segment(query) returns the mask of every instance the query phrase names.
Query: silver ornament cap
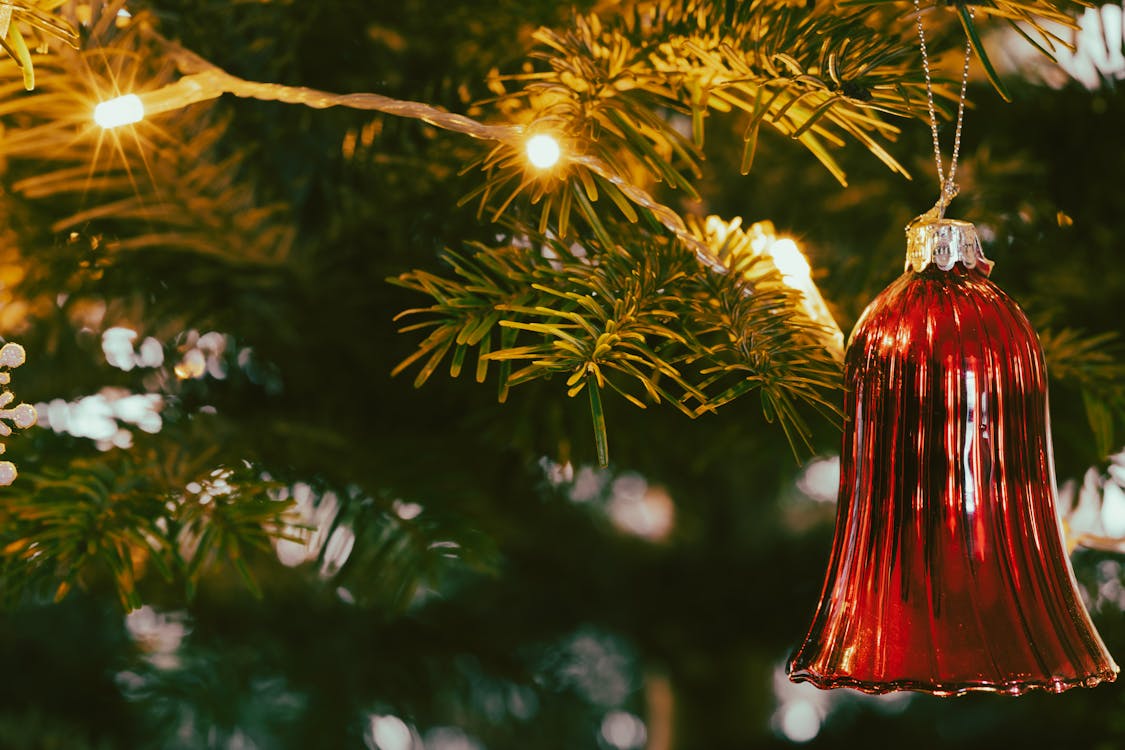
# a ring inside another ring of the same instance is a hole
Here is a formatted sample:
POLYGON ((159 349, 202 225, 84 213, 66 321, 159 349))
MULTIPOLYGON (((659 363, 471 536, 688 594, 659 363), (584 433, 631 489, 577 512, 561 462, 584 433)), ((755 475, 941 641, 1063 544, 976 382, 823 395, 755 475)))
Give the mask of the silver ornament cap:
POLYGON ((973 223, 952 219, 920 217, 906 227, 907 243, 905 270, 920 272, 932 264, 944 271, 949 271, 958 261, 970 269, 980 266, 986 277, 992 270, 993 262, 986 258, 981 247, 976 229, 973 223))

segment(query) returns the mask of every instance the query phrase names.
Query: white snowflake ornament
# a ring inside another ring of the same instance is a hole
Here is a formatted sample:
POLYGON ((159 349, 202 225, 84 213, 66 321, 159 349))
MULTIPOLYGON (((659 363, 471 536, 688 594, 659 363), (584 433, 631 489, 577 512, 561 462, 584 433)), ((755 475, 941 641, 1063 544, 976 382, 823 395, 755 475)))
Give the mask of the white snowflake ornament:
MULTIPOLYGON (((12 408, 7 408, 15 399, 14 394, 5 388, 0 394, 0 436, 5 437, 12 435, 12 426, 21 429, 25 429, 35 424, 37 420, 36 408, 28 404, 20 404, 12 408)), ((23 364, 26 359, 25 351, 20 344, 8 343, 0 347, 0 368, 13 369, 23 364)), ((0 486, 10 485, 17 477, 16 465, 9 461, 0 461, 0 486)), ((11 372, 0 371, 0 387, 7 386, 11 380, 11 372)), ((4 452, 5 446, 0 442, 0 453, 4 452)))

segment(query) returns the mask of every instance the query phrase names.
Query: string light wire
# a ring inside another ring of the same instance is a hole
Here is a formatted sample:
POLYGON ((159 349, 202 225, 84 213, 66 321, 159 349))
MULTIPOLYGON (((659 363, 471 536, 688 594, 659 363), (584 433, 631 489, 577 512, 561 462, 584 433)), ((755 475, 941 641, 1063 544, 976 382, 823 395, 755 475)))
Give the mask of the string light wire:
MULTIPOLYGON (((171 57, 183 76, 177 81, 150 92, 139 94, 144 116, 169 111, 229 94, 239 97, 301 105, 320 109, 339 106, 420 120, 433 126, 479 139, 507 143, 524 150, 529 136, 522 125, 495 125, 482 123, 467 116, 446 111, 425 103, 396 99, 373 93, 338 94, 304 87, 249 81, 230 74, 185 48, 165 40, 171 57)), ((716 259, 709 246, 690 232, 677 212, 653 198, 648 192, 625 179, 604 161, 590 154, 563 154, 559 158, 571 164, 584 167, 616 186, 635 204, 645 209, 678 239, 691 249, 702 263, 717 272, 725 273, 729 270, 716 259)), ((118 121, 106 120, 113 126, 139 121, 140 117, 118 121)), ((98 105, 115 104, 125 96, 98 105)))

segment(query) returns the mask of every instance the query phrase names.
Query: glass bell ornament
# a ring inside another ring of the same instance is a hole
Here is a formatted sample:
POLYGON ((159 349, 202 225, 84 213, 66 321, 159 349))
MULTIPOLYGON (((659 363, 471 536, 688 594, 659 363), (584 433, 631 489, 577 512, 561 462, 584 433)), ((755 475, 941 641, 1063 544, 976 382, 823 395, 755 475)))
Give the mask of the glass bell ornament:
POLYGON ((868 306, 853 332, 845 359, 846 401, 836 530, 826 579, 810 632, 789 663, 790 678, 823 688, 848 687, 872 693, 911 689, 941 695, 988 691, 1017 695, 1036 688, 1054 692, 1115 680, 1118 669, 1082 605, 1055 509, 1056 498, 1044 357, 1036 334, 1019 306, 987 278, 992 264, 984 256, 972 223, 924 217, 908 227, 906 271, 868 306))

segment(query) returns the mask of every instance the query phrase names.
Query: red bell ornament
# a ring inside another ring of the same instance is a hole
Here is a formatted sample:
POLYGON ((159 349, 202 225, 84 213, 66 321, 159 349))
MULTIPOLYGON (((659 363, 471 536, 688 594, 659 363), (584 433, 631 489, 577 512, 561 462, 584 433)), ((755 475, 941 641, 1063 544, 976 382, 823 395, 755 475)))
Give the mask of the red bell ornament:
POLYGON ((1020 307, 987 278, 992 266, 983 254, 972 223, 922 219, 907 228, 907 270, 868 306, 852 334, 844 364, 847 390, 836 530, 825 583, 810 631, 789 664, 790 678, 825 688, 848 687, 872 693, 913 689, 943 696, 986 690, 1017 695, 1036 688, 1055 692, 1115 680, 1118 670, 1082 604, 1055 510, 1056 492, 1049 424, 1045 363, 1038 337, 1020 307))

